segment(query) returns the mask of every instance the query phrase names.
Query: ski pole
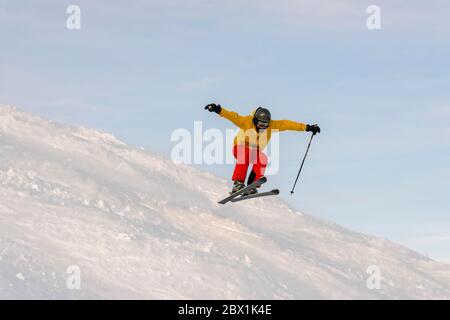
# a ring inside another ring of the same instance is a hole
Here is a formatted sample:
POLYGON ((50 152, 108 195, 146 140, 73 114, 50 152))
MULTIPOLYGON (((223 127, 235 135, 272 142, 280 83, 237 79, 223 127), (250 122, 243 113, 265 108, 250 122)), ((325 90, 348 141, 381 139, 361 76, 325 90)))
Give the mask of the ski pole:
POLYGON ((314 136, 314 132, 311 136, 311 138, 307 147, 307 149, 302 161, 301 165, 296 178, 294 184, 290 193, 292 195, 294 192, 295 187, 297 183, 299 176, 301 172, 306 158, 311 144, 312 140, 314 136))

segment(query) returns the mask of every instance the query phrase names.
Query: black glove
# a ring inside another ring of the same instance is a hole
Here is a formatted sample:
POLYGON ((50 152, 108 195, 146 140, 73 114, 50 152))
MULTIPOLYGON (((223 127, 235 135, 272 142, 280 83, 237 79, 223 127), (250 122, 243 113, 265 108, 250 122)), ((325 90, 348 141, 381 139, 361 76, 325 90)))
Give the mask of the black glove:
POLYGON ((220 105, 221 104, 217 105, 213 103, 214 104, 210 104, 206 106, 205 105, 205 110, 207 110, 211 112, 215 112, 219 114, 220 114, 220 113, 222 109, 220 105))
POLYGON ((314 135, 318 133, 320 133, 320 127, 316 124, 312 125, 306 125, 306 131, 308 132, 312 132, 313 134, 314 135))

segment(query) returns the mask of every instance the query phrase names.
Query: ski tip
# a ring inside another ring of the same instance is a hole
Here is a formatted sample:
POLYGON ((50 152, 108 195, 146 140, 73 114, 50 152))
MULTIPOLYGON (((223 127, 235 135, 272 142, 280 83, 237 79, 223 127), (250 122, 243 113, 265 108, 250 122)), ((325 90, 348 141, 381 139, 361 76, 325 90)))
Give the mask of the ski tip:
POLYGON ((267 178, 264 176, 260 178, 259 181, 263 183, 267 182, 267 178))
POLYGON ((278 195, 280 193, 279 189, 274 189, 270 192, 272 192, 276 195, 278 195))

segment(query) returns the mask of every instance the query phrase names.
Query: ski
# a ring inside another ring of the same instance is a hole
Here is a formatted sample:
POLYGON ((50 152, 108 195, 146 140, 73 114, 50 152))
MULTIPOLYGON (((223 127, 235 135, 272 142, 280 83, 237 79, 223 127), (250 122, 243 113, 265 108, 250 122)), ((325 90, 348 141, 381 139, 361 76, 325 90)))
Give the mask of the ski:
POLYGON ((267 178, 265 177, 263 177, 258 180, 254 182, 240 190, 232 194, 226 198, 217 203, 224 204, 228 202, 242 194, 247 192, 249 189, 258 187, 267 182, 267 178))
POLYGON ((267 196, 276 195, 280 194, 278 189, 274 189, 272 190, 267 192, 257 193, 249 195, 245 195, 231 199, 230 201, 232 202, 236 202, 253 198, 263 197, 267 196))

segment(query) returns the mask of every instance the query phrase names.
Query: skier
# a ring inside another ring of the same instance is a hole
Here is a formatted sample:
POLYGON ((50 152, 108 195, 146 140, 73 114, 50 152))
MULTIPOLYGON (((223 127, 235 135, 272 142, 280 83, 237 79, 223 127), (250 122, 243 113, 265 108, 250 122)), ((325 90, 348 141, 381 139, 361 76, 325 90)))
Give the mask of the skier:
MULTIPOLYGON (((295 131, 306 131, 314 133, 312 134, 320 133, 320 128, 317 124, 309 125, 302 123, 289 120, 272 120, 270 111, 260 106, 249 115, 243 116, 235 112, 226 109, 217 104, 208 104, 204 109, 211 112, 215 112, 222 117, 227 119, 240 128, 238 133, 234 139, 233 156, 237 159, 232 178, 234 183, 231 193, 237 192, 245 187, 245 181, 247 174, 248 168, 252 163, 252 170, 247 181, 248 185, 257 180, 263 177, 268 161, 266 155, 262 152, 267 145, 271 137, 272 130, 284 131, 288 130, 295 131)), ((253 194, 257 193, 257 188, 251 188, 246 194, 253 194)))

